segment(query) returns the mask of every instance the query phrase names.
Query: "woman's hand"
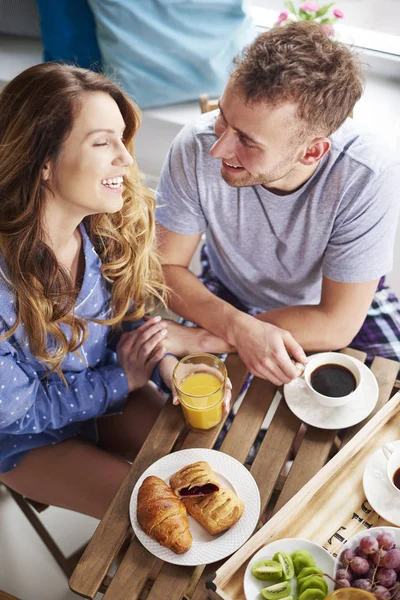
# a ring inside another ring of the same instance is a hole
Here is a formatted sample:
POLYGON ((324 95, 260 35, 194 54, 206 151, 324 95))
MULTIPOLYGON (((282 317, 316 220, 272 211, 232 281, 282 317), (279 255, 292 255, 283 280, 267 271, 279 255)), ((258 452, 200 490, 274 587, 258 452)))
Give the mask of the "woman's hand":
POLYGON ((229 352, 235 352, 235 349, 224 340, 216 336, 210 332, 200 327, 191 327, 180 324, 172 320, 166 319, 162 319, 168 329, 168 334, 162 344, 166 349, 166 351, 177 356, 182 357, 195 352, 207 352, 215 354, 219 354, 229 352))
POLYGON ((156 365, 162 358, 166 351, 160 344, 167 334, 167 324, 158 317, 154 317, 133 331, 123 333, 117 345, 116 350, 118 361, 121 366, 124 370, 128 380, 128 387, 130 392, 142 387, 148 382, 156 365))
POLYGON ((173 370, 178 361, 178 359, 174 356, 164 356, 161 361, 159 367, 160 374, 163 380, 167 387, 172 391, 173 389, 173 383, 172 376, 173 370))

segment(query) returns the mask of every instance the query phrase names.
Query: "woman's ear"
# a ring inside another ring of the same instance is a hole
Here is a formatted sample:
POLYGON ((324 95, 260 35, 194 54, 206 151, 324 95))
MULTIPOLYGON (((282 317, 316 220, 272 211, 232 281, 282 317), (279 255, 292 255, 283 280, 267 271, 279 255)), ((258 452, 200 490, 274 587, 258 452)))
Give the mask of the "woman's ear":
POLYGON ((46 163, 42 170, 42 178, 44 181, 48 181, 50 177, 51 171, 50 167, 50 163, 46 163))

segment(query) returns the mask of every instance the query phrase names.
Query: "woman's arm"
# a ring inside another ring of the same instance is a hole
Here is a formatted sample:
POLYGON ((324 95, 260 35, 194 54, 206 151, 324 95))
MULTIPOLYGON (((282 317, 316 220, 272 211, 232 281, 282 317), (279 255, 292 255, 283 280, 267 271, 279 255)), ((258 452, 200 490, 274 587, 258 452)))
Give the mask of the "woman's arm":
POLYGON ((118 365, 108 365, 93 369, 88 368, 78 372, 64 372, 68 387, 57 377, 53 375, 50 379, 40 379, 35 370, 26 362, 19 361, 10 353, 1 355, 4 343, 0 347, 0 432, 14 435, 31 433, 35 434, 47 429, 57 429, 75 421, 83 421, 100 416, 109 411, 120 412, 128 393, 128 382, 124 370, 118 365))

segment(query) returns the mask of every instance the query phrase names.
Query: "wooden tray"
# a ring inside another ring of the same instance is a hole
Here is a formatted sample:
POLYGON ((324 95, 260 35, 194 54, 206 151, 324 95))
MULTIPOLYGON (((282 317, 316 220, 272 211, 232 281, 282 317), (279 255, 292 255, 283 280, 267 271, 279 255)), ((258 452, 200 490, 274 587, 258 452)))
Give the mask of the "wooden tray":
POLYGON ((243 585, 244 573, 250 558, 263 546, 275 540, 291 537, 306 538, 323 546, 335 556, 346 540, 362 529, 378 525, 391 525, 375 513, 366 501, 362 483, 363 471, 370 456, 387 441, 393 441, 400 438, 400 391, 346 444, 346 446, 332 459, 243 546, 219 568, 215 575, 209 578, 206 584, 209 596, 214 600, 245 600, 243 585))

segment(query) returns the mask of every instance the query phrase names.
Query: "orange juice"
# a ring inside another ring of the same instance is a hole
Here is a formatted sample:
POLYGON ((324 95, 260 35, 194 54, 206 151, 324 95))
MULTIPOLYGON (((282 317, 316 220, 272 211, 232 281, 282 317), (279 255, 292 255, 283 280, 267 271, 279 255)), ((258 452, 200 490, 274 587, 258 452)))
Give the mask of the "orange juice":
POLYGON ((195 372, 180 382, 179 386, 180 390, 179 396, 187 423, 193 428, 205 430, 212 428, 221 421, 223 400, 225 392, 224 381, 220 378, 210 373, 195 372))

